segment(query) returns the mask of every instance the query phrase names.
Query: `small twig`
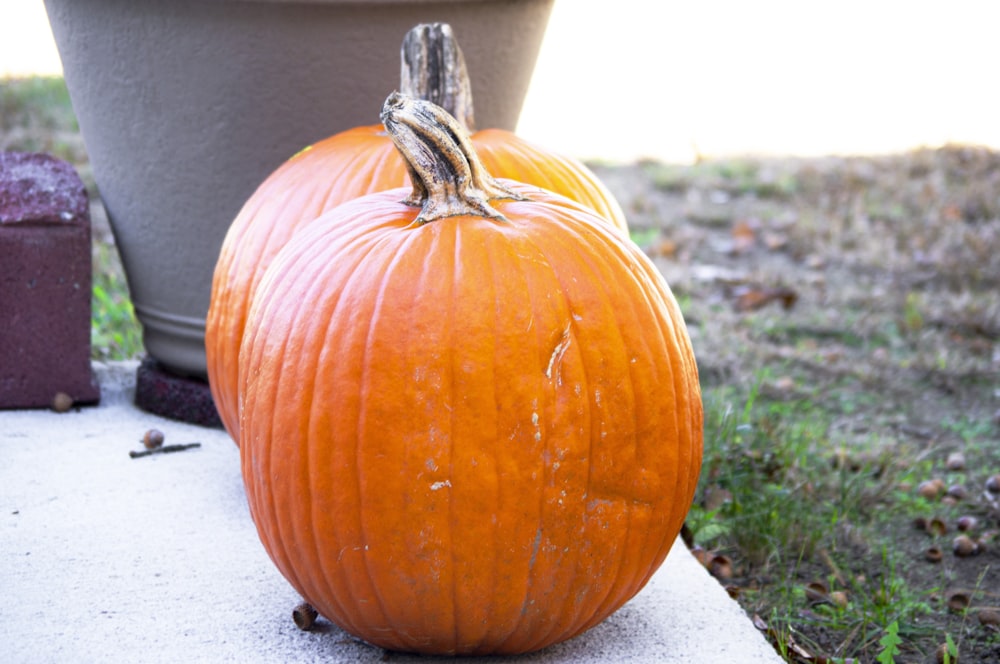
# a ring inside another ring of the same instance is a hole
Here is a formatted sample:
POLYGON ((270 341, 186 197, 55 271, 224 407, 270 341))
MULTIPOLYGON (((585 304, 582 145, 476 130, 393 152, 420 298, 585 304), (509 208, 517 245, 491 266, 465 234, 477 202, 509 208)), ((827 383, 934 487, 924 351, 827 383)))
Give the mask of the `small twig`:
POLYGON ((128 455, 132 458, 138 458, 156 454, 177 452, 202 446, 200 442, 193 442, 195 443, 183 444, 179 444, 167 445, 153 449, 138 451, 130 451, 128 455))

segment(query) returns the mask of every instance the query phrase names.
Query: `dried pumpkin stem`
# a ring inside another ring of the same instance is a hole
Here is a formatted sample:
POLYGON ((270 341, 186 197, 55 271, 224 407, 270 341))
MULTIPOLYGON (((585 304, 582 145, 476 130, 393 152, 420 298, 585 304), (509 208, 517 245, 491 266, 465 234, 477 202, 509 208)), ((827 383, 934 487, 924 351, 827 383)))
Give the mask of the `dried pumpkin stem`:
POLYGON ((489 204, 492 200, 523 200, 523 198, 501 184, 486 171, 474 149, 467 133, 452 116, 438 105, 393 91, 386 100, 380 117, 389 135, 406 162, 413 185, 413 193, 405 200, 407 204, 421 207, 421 211, 415 221, 421 224, 449 216, 471 215, 503 220, 503 216, 489 204))
POLYGON ((417 98, 429 100, 445 109, 469 132, 475 131, 474 112, 471 84, 462 52, 449 25, 445 23, 416 24, 406 35, 401 48, 401 66, 400 91, 404 94, 417 98))

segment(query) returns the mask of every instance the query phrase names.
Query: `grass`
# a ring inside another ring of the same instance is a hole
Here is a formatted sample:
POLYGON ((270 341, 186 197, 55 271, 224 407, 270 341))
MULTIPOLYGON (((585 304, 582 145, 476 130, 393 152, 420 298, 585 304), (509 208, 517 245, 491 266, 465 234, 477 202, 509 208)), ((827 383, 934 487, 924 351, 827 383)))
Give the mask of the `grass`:
POLYGON ((141 327, 136 318, 129 295, 127 283, 113 245, 94 243, 93 255, 92 310, 91 333, 92 357, 102 360, 116 360, 138 358, 143 352, 141 327))
MULTIPOLYGON (((722 556, 733 562, 722 570, 707 564, 752 615, 761 616, 776 647, 791 662, 810 661, 803 653, 839 661, 873 661, 890 641, 903 658, 884 661, 918 661, 940 643, 958 649, 964 634, 983 641, 983 648, 1000 642, 996 634, 981 634, 964 614, 955 616, 942 601, 950 584, 954 586, 955 570, 932 569, 910 545, 939 545, 949 556, 952 533, 929 539, 912 528, 916 519, 933 513, 952 524, 970 505, 948 505, 918 496, 912 488, 942 470, 930 457, 895 440, 872 440, 859 449, 852 437, 836 433, 830 411, 810 399, 777 400, 764 394, 770 378, 765 372, 743 393, 728 385, 705 390, 706 421, 704 466, 695 502, 687 521, 699 557, 710 561, 722 556)), ((986 443, 992 434, 991 423, 965 420, 941 423, 967 440, 976 460, 988 465, 995 452, 986 443)), ((946 473, 948 483, 977 486, 983 474, 970 470, 946 473)), ((979 603, 997 603, 979 588, 979 603)))

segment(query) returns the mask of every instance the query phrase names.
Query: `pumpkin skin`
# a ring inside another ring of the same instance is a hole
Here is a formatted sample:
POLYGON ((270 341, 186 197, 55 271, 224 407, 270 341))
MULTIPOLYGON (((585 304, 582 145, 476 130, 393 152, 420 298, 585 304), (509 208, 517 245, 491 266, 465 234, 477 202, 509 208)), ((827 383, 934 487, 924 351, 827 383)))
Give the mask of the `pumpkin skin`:
MULTIPOLYGON (((366 194, 408 185, 405 164, 381 124, 352 129, 332 136, 297 154, 268 177, 246 203, 227 232, 215 270, 206 325, 207 369, 211 391, 223 423, 234 440, 239 440, 237 405, 237 357, 249 304, 262 274, 280 248, 304 225, 344 202, 366 194)), ((472 139, 487 169, 495 176, 523 181, 562 194, 593 209, 625 231, 625 217, 618 203, 599 179, 579 161, 544 150, 510 132, 498 129, 487 129, 475 133, 472 139)))
POLYGON ((451 213, 423 224, 421 210, 402 202, 407 190, 393 190, 356 199, 323 216, 289 240, 264 275, 249 314, 239 363, 241 463, 250 509, 262 543, 279 569, 306 601, 343 629, 385 649, 439 654, 508 654, 532 651, 574 636, 603 620, 639 591, 663 561, 678 534, 693 496, 701 461, 702 413, 696 366, 682 317, 664 279, 637 248, 585 207, 556 194, 520 183, 504 183, 519 200, 490 200, 495 215, 451 213))

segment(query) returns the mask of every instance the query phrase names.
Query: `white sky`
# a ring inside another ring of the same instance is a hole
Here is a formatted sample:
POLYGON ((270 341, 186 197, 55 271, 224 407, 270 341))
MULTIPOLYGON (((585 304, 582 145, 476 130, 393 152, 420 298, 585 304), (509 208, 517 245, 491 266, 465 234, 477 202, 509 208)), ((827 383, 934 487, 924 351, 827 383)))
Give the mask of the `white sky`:
MULTIPOLYGON (((986 0, 557 0, 518 131, 544 146, 583 158, 627 160, 642 156, 685 162, 695 155, 865 153, 892 151, 953 141, 1000 146, 1000 2, 986 0)), ((60 65, 48 28, 42 0, 4 0, 0 15, 0 74, 59 73, 60 65)))

